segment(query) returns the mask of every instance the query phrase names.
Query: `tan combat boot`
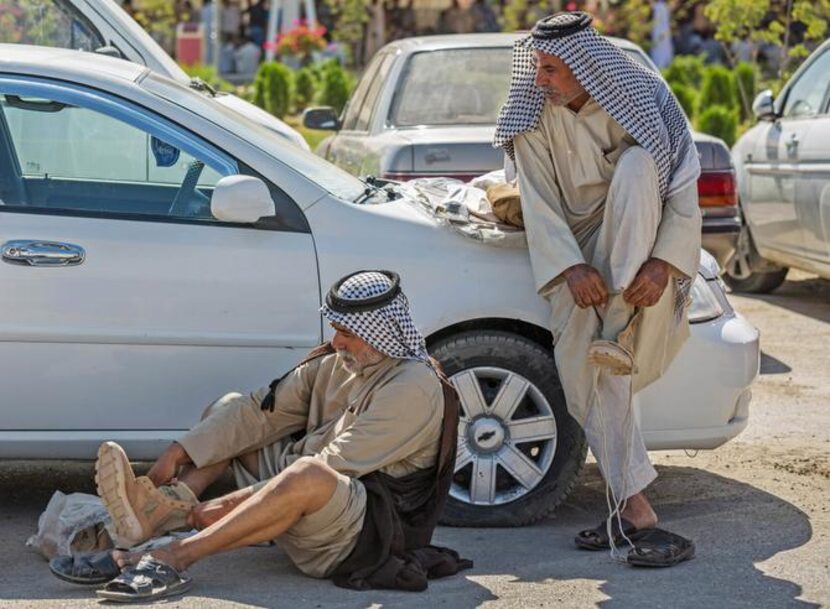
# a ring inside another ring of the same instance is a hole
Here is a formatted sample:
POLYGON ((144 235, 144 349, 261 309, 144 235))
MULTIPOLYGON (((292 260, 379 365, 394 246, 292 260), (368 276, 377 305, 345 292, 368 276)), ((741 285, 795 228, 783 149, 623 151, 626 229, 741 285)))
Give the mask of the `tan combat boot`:
POLYGON ((185 528, 188 514, 198 502, 197 498, 185 484, 177 483, 156 488, 149 478, 135 476, 126 454, 120 446, 113 442, 105 442, 98 450, 95 479, 98 493, 110 515, 116 532, 116 545, 123 547, 131 547, 175 529, 185 528))

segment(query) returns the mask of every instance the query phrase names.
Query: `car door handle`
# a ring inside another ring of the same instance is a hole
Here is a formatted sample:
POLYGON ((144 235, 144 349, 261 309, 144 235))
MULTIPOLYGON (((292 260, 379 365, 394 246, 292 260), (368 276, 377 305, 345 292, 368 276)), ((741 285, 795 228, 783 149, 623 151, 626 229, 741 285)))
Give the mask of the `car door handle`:
POLYGON ((799 142, 799 140, 797 134, 793 133, 790 137, 786 144, 787 149, 790 150, 794 149, 798 146, 799 142))
POLYGON ((72 244, 56 242, 33 240, 14 240, 4 243, 0 252, 3 261, 12 264, 35 266, 73 266, 82 264, 85 258, 85 252, 83 248, 72 244))

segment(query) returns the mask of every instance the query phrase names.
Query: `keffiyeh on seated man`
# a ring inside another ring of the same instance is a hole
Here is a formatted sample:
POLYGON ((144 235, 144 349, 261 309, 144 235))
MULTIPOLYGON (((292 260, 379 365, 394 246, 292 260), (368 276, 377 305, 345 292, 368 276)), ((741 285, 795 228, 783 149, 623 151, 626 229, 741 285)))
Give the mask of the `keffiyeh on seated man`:
POLYGON ((425 589, 427 577, 447 575, 472 565, 452 551, 428 545, 449 489, 454 464, 458 421, 458 399, 434 360, 428 356, 423 338, 414 323, 397 275, 388 271, 361 271, 342 278, 329 292, 321 312, 336 331, 332 340, 314 351, 289 374, 248 395, 229 393, 206 409, 203 420, 165 451, 145 477, 135 478, 124 450, 112 441, 101 446, 96 467, 97 489, 113 520, 119 547, 129 548, 175 529, 198 527, 198 534, 145 553, 119 551, 54 559, 50 566, 56 576, 79 583, 108 583, 99 595, 114 602, 151 599, 184 592, 191 581, 182 571, 206 556, 273 539, 303 573, 318 578, 330 577, 339 585, 361 589, 373 587, 425 589), (230 468, 240 489, 223 497, 199 503, 198 496, 230 468))
POLYGON ((642 566, 669 566, 694 555, 691 541, 656 528, 657 517, 643 491, 656 478, 631 406, 631 395, 662 375, 688 335, 687 306, 689 289, 699 265, 701 225, 696 186, 700 165, 684 114, 661 78, 630 58, 590 26, 591 17, 583 12, 559 13, 537 23, 529 36, 515 43, 510 91, 500 114, 494 142, 514 161, 536 289, 551 303, 555 358, 571 415, 581 424, 608 486, 612 515, 597 527, 580 532, 574 541, 584 549, 604 549, 634 542, 627 562, 642 566))

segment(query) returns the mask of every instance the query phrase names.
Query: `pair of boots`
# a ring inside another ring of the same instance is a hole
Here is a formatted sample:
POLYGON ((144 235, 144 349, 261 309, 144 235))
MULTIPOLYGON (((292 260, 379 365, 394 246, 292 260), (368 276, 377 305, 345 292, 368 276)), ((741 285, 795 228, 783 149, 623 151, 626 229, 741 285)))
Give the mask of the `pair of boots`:
POLYGON ((110 515, 115 529, 117 547, 131 547, 173 530, 187 528, 187 519, 190 512, 199 502, 194 493, 182 482, 156 487, 147 476, 136 477, 124 450, 114 442, 105 442, 98 450, 95 479, 98 493, 110 515))

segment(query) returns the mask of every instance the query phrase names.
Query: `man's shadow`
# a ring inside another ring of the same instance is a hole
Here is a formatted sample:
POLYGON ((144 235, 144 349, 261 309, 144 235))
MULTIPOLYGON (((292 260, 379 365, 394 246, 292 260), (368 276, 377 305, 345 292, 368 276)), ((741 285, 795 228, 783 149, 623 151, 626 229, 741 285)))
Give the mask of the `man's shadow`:
MULTIPOLYGON (((576 549, 572 540, 578 530, 592 526, 607 514, 604 484, 595 465, 588 465, 577 489, 553 519, 525 529, 503 529, 486 531, 492 551, 482 554, 469 552, 476 561, 475 575, 509 573, 516 577, 516 582, 544 582, 555 590, 557 583, 597 580, 596 598, 587 605, 606 608, 655 607, 698 609, 702 607, 807 608, 819 605, 798 600, 803 590, 795 583, 766 575, 756 565, 782 552, 802 546, 812 538, 812 528, 808 516, 790 503, 751 485, 691 467, 658 466, 659 477, 649 490, 649 496, 662 521, 660 526, 693 539, 697 547, 697 558, 668 569, 643 569, 616 562, 607 552, 592 552, 576 549)), ((466 551, 464 530, 442 529, 441 540, 466 551)), ((573 585, 559 588, 574 590, 573 585)))

